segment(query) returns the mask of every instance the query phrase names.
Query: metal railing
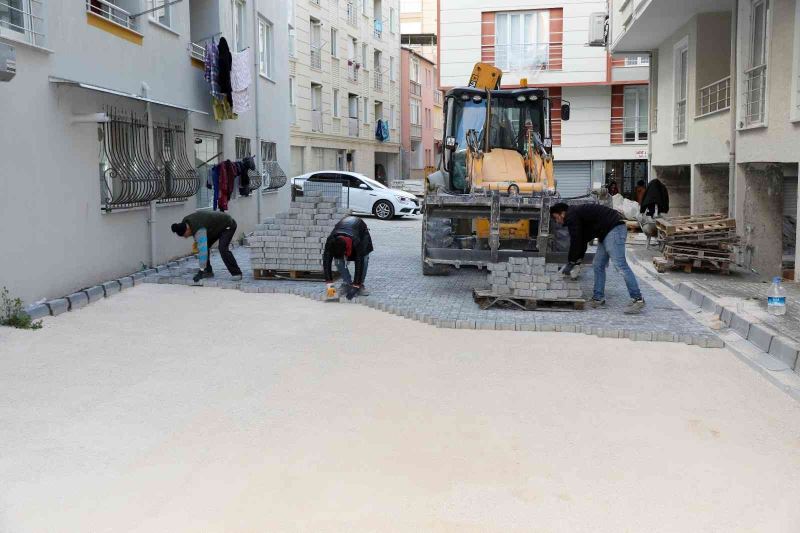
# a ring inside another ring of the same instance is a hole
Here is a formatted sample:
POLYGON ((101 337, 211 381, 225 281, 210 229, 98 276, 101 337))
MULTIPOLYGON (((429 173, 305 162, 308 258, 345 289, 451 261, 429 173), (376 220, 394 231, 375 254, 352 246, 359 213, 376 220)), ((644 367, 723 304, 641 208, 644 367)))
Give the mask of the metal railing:
POLYGON ((686 116, 687 104, 686 100, 676 102, 675 107, 673 140, 676 142, 686 141, 686 116))
POLYGON ((263 161, 262 164, 264 171, 263 175, 264 179, 263 184, 265 190, 275 190, 284 186, 287 182, 287 176, 280 166, 277 161, 263 161))
POLYGON ((534 72, 548 69, 550 56, 550 44, 528 44, 488 45, 482 46, 482 53, 486 60, 504 71, 511 72, 534 72))
POLYGON ((412 124, 410 126, 410 137, 418 139, 422 137, 422 125, 412 124))
POLYGON ((196 59, 200 61, 205 62, 205 47, 198 43, 191 42, 189 45, 189 52, 191 58, 196 59))
POLYGON ((377 19, 375 19, 373 25, 374 23, 374 37, 379 40, 382 39, 382 24, 381 20, 377 19))
POLYGON ((720 80, 698 89, 698 118, 703 116, 730 109, 730 78, 729 76, 720 80))
POLYGON ((374 81, 373 85, 375 90, 379 92, 383 91, 383 73, 376 69, 373 75, 374 81))
POLYGON ((354 137, 359 137, 359 121, 358 117, 350 117, 348 120, 348 132, 349 136, 354 137))
POLYGON ((45 28, 43 14, 43 2, 40 0, 29 0, 26 2, 18 2, 12 5, 11 0, 0 0, 0 13, 4 13, 0 18, 0 28, 4 28, 20 34, 24 41, 37 46, 43 46, 45 39, 45 28))
POLYGON ((312 131, 317 132, 323 132, 323 127, 322 110, 312 110, 311 114, 312 116, 312 131))
POLYGON ((353 26, 357 27, 358 23, 357 10, 356 6, 352 2, 348 2, 346 9, 347 22, 353 26))
POLYGON ((348 61, 347 74, 347 80, 353 83, 358 83, 358 78, 359 68, 356 63, 351 60, 348 61))
POLYGON ((127 29, 134 30, 135 26, 134 20, 129 12, 105 0, 86 0, 86 11, 95 14, 127 29))
POLYGON ((766 87, 766 65, 761 65, 744 71, 745 78, 744 109, 745 107, 744 122, 745 126, 759 125, 764 123, 765 119, 766 87))
POLYGON ((438 90, 434 90, 433 95, 434 104, 438 105, 442 105, 443 101, 442 91, 438 90))
POLYGON ((185 129, 177 125, 165 124, 159 124, 154 127, 155 160, 158 166, 164 170, 164 194, 158 201, 162 203, 168 203, 184 201, 194 196, 200 188, 200 179, 197 171, 190 162, 186 149, 186 136, 185 129))
POLYGON ((310 64, 311 68, 319 70, 321 69, 321 46, 318 44, 310 44, 310 64))
POLYGON ((421 84, 412 80, 410 82, 410 94, 413 96, 421 97, 421 84))

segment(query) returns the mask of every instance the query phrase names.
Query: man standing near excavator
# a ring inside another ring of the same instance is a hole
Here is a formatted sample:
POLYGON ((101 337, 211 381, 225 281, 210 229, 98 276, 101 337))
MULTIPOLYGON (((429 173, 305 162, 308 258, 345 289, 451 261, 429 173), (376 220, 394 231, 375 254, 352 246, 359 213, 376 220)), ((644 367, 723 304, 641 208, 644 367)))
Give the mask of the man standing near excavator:
POLYGON ((589 303, 592 308, 605 307, 605 283, 606 271, 609 261, 613 261, 615 268, 622 274, 632 301, 625 307, 624 314, 639 314, 644 307, 645 303, 635 276, 626 261, 625 244, 627 237, 627 227, 617 211, 598 204, 584 204, 570 207, 567 203, 557 203, 550 208, 551 215, 560 224, 567 226, 570 236, 570 245, 567 265, 561 270, 564 276, 570 275, 585 255, 588 243, 597 238, 598 246, 593 262, 594 278, 594 287, 593 296, 589 303))

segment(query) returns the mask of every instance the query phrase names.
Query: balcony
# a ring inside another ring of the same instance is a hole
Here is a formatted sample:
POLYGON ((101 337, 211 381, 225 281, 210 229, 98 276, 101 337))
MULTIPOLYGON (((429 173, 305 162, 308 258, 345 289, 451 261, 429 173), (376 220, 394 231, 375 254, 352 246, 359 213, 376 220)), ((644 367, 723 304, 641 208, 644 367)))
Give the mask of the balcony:
POLYGON ((698 102, 697 106, 698 112, 697 118, 705 116, 730 109, 730 76, 701 88, 698 91, 698 102))
POLYGON ((409 89, 412 96, 421 97, 421 84, 412 80, 411 82, 410 80, 410 85, 409 89))
POLYGON ((129 30, 135 31, 135 22, 130 13, 123 9, 105 0, 85 0, 86 11, 105 19, 115 24, 123 27, 129 30))
POLYGON ((310 47, 310 68, 317 70, 321 70, 321 46, 318 44, 311 44, 310 47))
POLYGON ((373 33, 375 38, 379 40, 383 39, 382 38, 382 21, 379 19, 375 19, 373 25, 374 25, 374 29, 373 33))
POLYGON ((374 81, 373 86, 374 86, 374 90, 378 92, 382 92, 383 88, 383 73, 377 70, 373 74, 374 81))
POLYGON ((312 110, 311 114, 312 118, 312 131, 321 133, 323 130, 323 119, 321 110, 312 110))
POLYGON ((410 126, 410 136, 412 139, 416 139, 418 140, 422 138, 422 125, 412 124, 410 126))
POLYGON ((358 24, 358 15, 356 6, 352 2, 348 2, 346 8, 347 22, 351 25, 357 28, 358 24))
POLYGON ((350 137, 359 137, 359 121, 358 117, 350 117, 348 120, 348 133, 350 137))
POLYGON ((347 74, 347 78, 349 82, 354 83, 358 83, 359 75, 360 65, 350 60, 348 60, 347 74))

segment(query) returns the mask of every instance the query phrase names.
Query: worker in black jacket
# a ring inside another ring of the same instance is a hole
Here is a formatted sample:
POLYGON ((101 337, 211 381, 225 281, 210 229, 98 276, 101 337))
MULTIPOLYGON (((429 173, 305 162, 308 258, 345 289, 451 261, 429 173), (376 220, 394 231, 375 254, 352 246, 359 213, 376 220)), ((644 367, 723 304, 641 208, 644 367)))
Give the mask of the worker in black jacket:
POLYGON ((373 250, 372 240, 366 223, 360 218, 353 216, 346 216, 337 223, 326 242, 323 257, 323 265, 326 282, 331 285, 333 281, 331 266, 332 260, 336 259, 336 267, 342 278, 342 290, 349 300, 358 295, 365 296, 369 294, 364 285, 369 259, 369 255, 373 250), (347 267, 347 261, 355 262, 355 274, 353 279, 347 267))
POLYGON ((625 244, 627 237, 627 227, 617 211, 598 204, 587 204, 572 206, 560 202, 551 207, 550 212, 554 219, 559 223, 567 226, 570 236, 570 246, 567 265, 561 270, 564 275, 569 275, 584 257, 589 243, 596 238, 598 242, 597 251, 593 261, 594 277, 594 290, 590 306, 594 308, 605 306, 605 272, 610 260, 623 277, 632 300, 625 309, 625 314, 638 314, 643 308, 645 304, 635 276, 627 263, 625 253, 625 244))

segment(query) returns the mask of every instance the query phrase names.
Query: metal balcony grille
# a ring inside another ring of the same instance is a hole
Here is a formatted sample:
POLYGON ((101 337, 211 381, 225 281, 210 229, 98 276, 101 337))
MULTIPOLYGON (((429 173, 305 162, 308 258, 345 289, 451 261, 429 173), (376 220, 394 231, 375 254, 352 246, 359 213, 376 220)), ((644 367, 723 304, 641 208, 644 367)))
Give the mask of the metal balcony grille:
POLYGON ((352 3, 348 1, 346 9, 347 22, 353 26, 357 27, 358 23, 357 12, 356 6, 352 3))
POLYGON ((264 170, 265 180, 264 184, 266 190, 275 190, 284 186, 287 182, 287 176, 280 166, 277 161, 268 161, 264 163, 264 170))
POLYGON ((764 124, 765 118, 766 86, 766 64, 751 68, 745 71, 745 85, 744 104, 745 108, 744 125, 748 126, 764 124))
POLYGON ((311 68, 319 70, 321 69, 321 46, 317 44, 312 44, 310 47, 310 64, 311 68))
POLYGON ((86 0, 86 11, 95 14, 127 29, 134 30, 135 26, 134 20, 129 12, 105 0, 86 0))
POLYGON ((109 211, 116 209, 140 206, 161 198, 165 190, 163 171, 159 170, 151 155, 149 147, 147 120, 132 113, 126 114, 110 108, 106 111, 111 121, 102 124, 100 173, 102 210, 109 211))
POLYGON ((383 75, 381 71, 376 70, 373 75, 374 79, 374 89, 380 93, 383 89, 383 75))
POLYGON ((157 165, 163 169, 164 181, 164 195, 159 199, 159 203, 170 203, 184 201, 194 196, 200 188, 200 182, 199 175, 190 163, 186 149, 186 136, 184 128, 176 125, 162 124, 154 127, 154 141, 157 165))
POLYGON ((358 83, 358 77, 359 69, 352 60, 348 65, 348 70, 347 75, 348 81, 354 83, 358 83))
POLYGON ((698 91, 698 103, 699 117, 730 109, 730 77, 727 77, 701 88, 698 91))

